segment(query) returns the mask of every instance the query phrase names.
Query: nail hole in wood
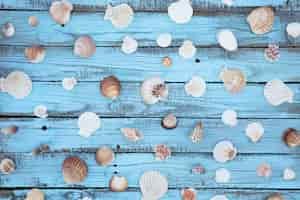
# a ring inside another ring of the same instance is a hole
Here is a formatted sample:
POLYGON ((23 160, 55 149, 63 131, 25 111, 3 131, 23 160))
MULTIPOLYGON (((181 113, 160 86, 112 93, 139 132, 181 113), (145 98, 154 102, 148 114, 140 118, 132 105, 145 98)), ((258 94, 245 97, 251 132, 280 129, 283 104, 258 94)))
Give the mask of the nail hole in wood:
POLYGON ((196 58, 195 61, 196 63, 200 63, 200 59, 196 58))
POLYGON ((112 165, 115 167, 117 167, 117 164, 112 165))
POLYGON ((117 150, 121 150, 119 149, 121 148, 119 144, 117 145, 116 146, 117 150))
POLYGON ((47 126, 42 126, 42 130, 45 131, 47 130, 47 126))
POLYGON ((65 25, 66 24, 61 24, 61 27, 64 27, 65 25))
POLYGON ((118 174, 118 172, 116 171, 112 172, 115 174, 118 174))

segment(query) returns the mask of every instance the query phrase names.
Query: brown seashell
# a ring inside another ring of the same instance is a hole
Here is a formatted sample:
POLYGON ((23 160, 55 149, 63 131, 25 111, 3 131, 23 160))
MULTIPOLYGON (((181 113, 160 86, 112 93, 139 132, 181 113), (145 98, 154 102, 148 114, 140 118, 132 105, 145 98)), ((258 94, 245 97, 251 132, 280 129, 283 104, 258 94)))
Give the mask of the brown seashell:
POLYGON ((220 74, 220 78, 224 83, 224 85, 225 89, 231 93, 237 93, 241 91, 246 85, 246 78, 244 74, 241 70, 232 68, 230 69, 225 68, 225 69, 222 70, 220 74))
POLYGON ((85 162, 79 158, 74 156, 72 156, 65 159, 62 166, 62 171, 64 179, 65 182, 69 184, 73 184, 81 182, 87 177, 88 169, 88 168, 85 162))
POLYGON ((173 129, 177 127, 177 119, 175 115, 173 114, 168 114, 168 115, 164 117, 161 123, 164 128, 169 129, 173 129))
POLYGON ((14 125, 12 125, 10 126, 1 128, 0 130, 0 134, 1 133, 5 135, 9 135, 16 134, 17 130, 18 132, 18 127, 14 125))
POLYGON ((61 25, 65 25, 70 19, 72 9, 73 11, 73 6, 70 2, 66 0, 61 0, 63 1, 53 1, 49 10, 49 12, 53 20, 57 23, 61 25))
POLYGON ((6 175, 13 173, 15 170, 16 169, 14 161, 8 158, 3 158, 5 159, 1 160, 0 165, 0 171, 4 174, 8 174, 6 175))
POLYGON ((91 57, 96 51, 96 46, 94 40, 89 36, 80 36, 80 37, 76 39, 73 50, 74 54, 80 57, 85 58, 91 57))
POLYGON ((35 16, 30 16, 28 19, 29 26, 30 24, 33 28, 34 27, 38 26, 39 22, 37 17, 35 16))
POLYGON ((31 190, 27 193, 26 198, 25 200, 44 200, 45 198, 44 192, 38 189, 33 189, 31 190))
POLYGON ((129 141, 136 142, 142 139, 143 137, 143 135, 138 129, 134 128, 122 128, 120 129, 123 134, 129 141))
POLYGON ((112 162, 113 162, 115 157, 114 153, 112 149, 106 146, 102 146, 104 147, 100 147, 96 152, 96 162, 100 165, 104 166, 108 165, 112 162))
POLYGON ((288 128, 288 129, 284 131, 283 135, 283 139, 286 145, 288 145, 290 147, 295 147, 300 146, 300 135, 297 130, 292 128, 288 128))
POLYGON ((113 99, 117 98, 120 94, 121 86, 120 81, 114 76, 108 76, 103 79, 100 84, 100 89, 103 96, 113 99))
POLYGON ((197 200, 197 194, 196 190, 195 190, 192 188, 188 188, 186 189, 182 189, 181 192, 182 200, 197 200))
POLYGON ((204 133, 202 123, 200 122, 198 122, 190 135, 190 138, 193 143, 197 143, 201 141, 203 137, 204 133))
POLYGON ((127 190, 128 186, 128 182, 126 178, 122 176, 113 176, 110 181, 109 186, 111 191, 116 192, 122 192, 126 190, 127 190))
POLYGON ((264 34, 271 31, 273 25, 274 19, 274 10, 270 7, 260 7, 251 11, 247 18, 247 22, 248 22, 253 33, 254 32, 256 34, 264 34))
POLYGON ((284 200, 284 197, 279 193, 274 193, 270 195, 265 199, 268 200, 284 200))
POLYGON ((166 67, 170 67, 172 64, 172 59, 170 57, 166 56, 167 57, 163 57, 162 62, 162 64, 166 67))
POLYGON ((45 57, 45 48, 44 48, 40 46, 34 46, 30 47, 27 47, 25 50, 25 54, 26 58, 30 61, 28 62, 35 63, 39 63, 43 61, 45 57))

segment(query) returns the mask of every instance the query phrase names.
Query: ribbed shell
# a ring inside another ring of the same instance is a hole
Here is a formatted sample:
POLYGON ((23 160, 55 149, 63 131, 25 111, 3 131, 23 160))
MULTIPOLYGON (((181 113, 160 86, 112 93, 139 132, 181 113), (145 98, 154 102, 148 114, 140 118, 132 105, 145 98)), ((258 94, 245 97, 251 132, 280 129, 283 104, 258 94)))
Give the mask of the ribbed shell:
POLYGON ((105 166, 109 164, 113 161, 115 157, 114 153, 112 149, 106 146, 102 146, 104 147, 100 147, 96 152, 96 162, 100 165, 105 166))
POLYGON ((225 89, 231 93, 237 93, 241 91, 246 85, 246 77, 242 71, 238 69, 230 68, 232 69, 226 69, 226 68, 222 70, 220 74, 220 78, 224 83, 224 85, 225 89))
POLYGON ((248 16, 247 18, 247 22, 248 22, 253 33, 258 34, 264 34, 271 31, 274 21, 274 12, 272 8, 270 7, 262 7, 252 10, 251 12, 248 16))
POLYGON ((121 85, 119 80, 114 76, 108 76, 110 77, 106 77, 101 81, 100 86, 100 88, 102 95, 108 98, 114 99, 120 95, 121 85))
POLYGON ((85 162, 79 158, 74 156, 71 156, 64 160, 62 168, 63 178, 64 176, 64 181, 69 184, 73 184, 81 182, 86 178, 88 172, 88 168, 85 162))
POLYGON ((109 186, 110 186, 110 190, 114 192, 121 192, 125 191, 128 187, 128 182, 126 178, 122 176, 113 176, 110 181, 109 186))
POLYGON ((77 39, 76 40, 75 42, 73 51, 75 55, 85 58, 91 57, 96 51, 96 47, 95 43, 91 37, 89 36, 82 36, 77 39))
POLYGON ((158 171, 146 171, 141 177, 139 182, 140 184, 140 188, 143 195, 143 199, 158 199, 164 196, 164 195, 168 190, 168 182, 165 176, 161 175, 158 171))

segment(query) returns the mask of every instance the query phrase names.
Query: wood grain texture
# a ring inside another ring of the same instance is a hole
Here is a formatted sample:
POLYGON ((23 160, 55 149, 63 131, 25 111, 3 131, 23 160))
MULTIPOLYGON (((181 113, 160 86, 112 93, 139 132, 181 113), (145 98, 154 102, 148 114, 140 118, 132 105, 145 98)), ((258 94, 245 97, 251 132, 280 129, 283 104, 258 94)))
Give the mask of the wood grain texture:
POLYGON ((18 126, 18 131, 16 135, 6 136, 0 133, 0 152, 16 152, 29 153, 40 146, 47 144, 52 152, 62 152, 67 149, 73 152, 95 152, 97 148, 103 145, 109 146, 119 152, 153 152, 154 145, 161 144, 167 144, 172 150, 172 152, 211 152, 218 141, 229 139, 238 147, 240 153, 253 153, 262 154, 266 153, 273 154, 296 154, 300 153, 300 149, 296 148, 289 148, 283 143, 282 138, 283 131, 289 127, 300 129, 299 119, 247 119, 240 119, 237 127, 231 128, 224 125, 220 119, 184 119, 180 118, 176 129, 168 130, 161 127, 161 118, 105 118, 101 120, 103 126, 94 135, 89 138, 83 138, 78 135, 77 119, 51 118, 47 120, 28 118, 2 119, 0 122, 0 128, 2 128, 14 125, 18 126), (265 133, 260 142, 253 144, 245 134, 245 129, 248 123, 260 121, 265 128, 265 133), (136 143, 128 141, 119 130, 125 127, 130 127, 139 129, 144 135, 144 139, 136 143), (202 121, 204 128, 204 137, 201 142, 195 144, 190 141, 189 136, 197 121, 202 121), (22 145, 19 144, 22 140, 22 145))
POLYGON ((278 78, 287 82, 300 82, 300 48, 281 48, 279 61, 270 63, 264 59, 264 49, 254 48, 242 48, 236 52, 228 54, 219 48, 199 48, 196 56, 200 61, 198 64, 194 59, 186 60, 181 58, 178 54, 178 48, 140 48, 137 53, 128 56, 122 53, 119 47, 113 47, 109 48, 103 47, 98 47, 95 55, 89 59, 83 59, 73 55, 73 51, 71 47, 46 47, 46 57, 43 63, 36 64, 32 64, 28 62, 24 55, 24 47, 0 46, 0 76, 4 76, 13 70, 22 70, 29 74, 34 81, 60 81, 67 77, 74 77, 80 81, 97 81, 109 75, 115 75, 122 81, 142 81, 146 78, 153 76, 159 76, 169 82, 182 82, 186 81, 196 74, 201 75, 207 82, 220 82, 219 75, 220 71, 225 67, 232 67, 239 68, 246 74, 248 82, 265 82, 274 78, 278 78), (165 68, 162 64, 162 58, 168 56, 172 59, 173 65, 165 68))
POLYGON ((52 154, 53 153, 39 156, 33 156, 29 154, 2 154, 2 156, 10 157, 16 161, 17 170, 13 174, 0 176, 0 184, 2 188, 11 187, 49 187, 53 188, 58 187, 74 187, 78 188, 93 187, 108 187, 109 179, 116 173, 127 177, 129 186, 134 188, 139 187, 139 178, 145 171, 152 170, 158 170, 168 178, 170 188, 194 187, 197 188, 235 188, 278 189, 299 189, 300 180, 296 179, 292 181, 284 181, 282 177, 283 170, 287 167, 292 167, 299 175, 300 171, 300 155, 251 155, 239 154, 235 160, 224 164, 214 161, 211 154, 206 154, 192 153, 186 154, 182 153, 178 154, 173 154, 168 160, 162 161, 158 161, 154 159, 154 155, 150 153, 144 153, 116 154, 116 158, 114 162, 107 167, 98 166, 94 158, 94 153, 84 153, 78 154, 66 153, 52 154), (76 155, 86 161, 89 168, 88 176, 82 183, 75 185, 68 185, 64 183, 61 171, 61 166, 64 159, 71 155, 76 155), (215 170, 224 167, 231 171, 231 179, 230 183, 218 184, 214 181, 215 170), (258 177, 256 174, 256 169, 260 164, 268 162, 272 167, 272 176, 268 178, 258 177), (206 168, 207 172, 201 175, 190 173, 193 166, 201 164, 206 168))

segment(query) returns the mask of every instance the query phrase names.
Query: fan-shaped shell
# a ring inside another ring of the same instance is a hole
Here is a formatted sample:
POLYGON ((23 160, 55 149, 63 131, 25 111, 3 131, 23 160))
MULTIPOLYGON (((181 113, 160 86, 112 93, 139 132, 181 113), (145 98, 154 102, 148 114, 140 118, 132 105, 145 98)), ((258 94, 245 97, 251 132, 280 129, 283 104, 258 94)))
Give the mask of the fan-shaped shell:
POLYGON ((33 189, 31 190, 27 193, 26 198, 25 200, 43 200, 45 199, 45 195, 44 192, 38 189, 33 189))
POLYGON ((128 27, 131 23, 133 19, 134 15, 134 11, 133 10, 128 4, 122 3, 122 4, 115 6, 108 5, 105 13, 104 20, 110 20, 114 27, 119 28, 124 28, 128 27))
POLYGON ((244 73, 241 70, 233 68, 224 68, 219 75, 221 80, 223 81, 225 89, 231 93, 237 93, 241 91, 246 85, 246 77, 244 73))
POLYGON ((255 143, 259 141, 263 135, 264 133, 264 128, 262 124, 258 122, 253 122, 255 123, 251 123, 247 125, 245 132, 246 132, 246 136, 253 142, 255 143))
POLYGON ((178 1, 171 3, 169 7, 168 8, 168 14, 170 18, 170 19, 179 24, 181 24, 188 23, 191 19, 193 15, 193 9, 191 5, 190 0, 178 0, 178 1))
POLYGON ((81 37, 77 38, 75 42, 73 51, 75 55, 85 58, 91 57, 96 51, 96 46, 94 40, 89 36, 79 36, 81 37))
POLYGON ((88 169, 88 168, 85 162, 79 158, 74 156, 71 156, 64 160, 62 167, 62 171, 64 179, 64 181, 68 184, 73 184, 81 182, 87 177, 88 169))
POLYGON ((264 90, 264 95, 266 99, 270 104, 274 106, 278 106, 285 102, 292 103, 293 101, 294 94, 292 90, 286 85, 285 86, 284 82, 278 79, 275 79, 270 81, 265 85, 264 90))
POLYGON ((107 77, 106 77, 101 81, 100 86, 101 91, 102 95, 108 98, 114 99, 118 97, 120 95, 121 85, 119 80, 114 76, 109 76, 107 77))
POLYGON ((126 54, 130 54, 134 53, 137 49, 138 47, 138 43, 133 37, 129 36, 125 36, 123 39, 122 45, 121 48, 122 52, 126 54))
POLYGON ((73 11, 73 6, 69 1, 65 0, 60 0, 62 1, 53 1, 49 10, 50 15, 55 22, 61 25, 65 25, 70 19, 72 9, 73 11))
POLYGON ((264 34, 271 31, 274 21, 274 10, 270 7, 260 7, 251 11, 247 18, 247 22, 248 22, 253 33, 258 34, 264 34))
POLYGON ((168 182, 165 176, 161 175, 160 172, 156 171, 146 171, 141 177, 139 182, 141 191, 143 196, 143 199, 158 199, 164 196, 164 195, 168 190, 168 182))

